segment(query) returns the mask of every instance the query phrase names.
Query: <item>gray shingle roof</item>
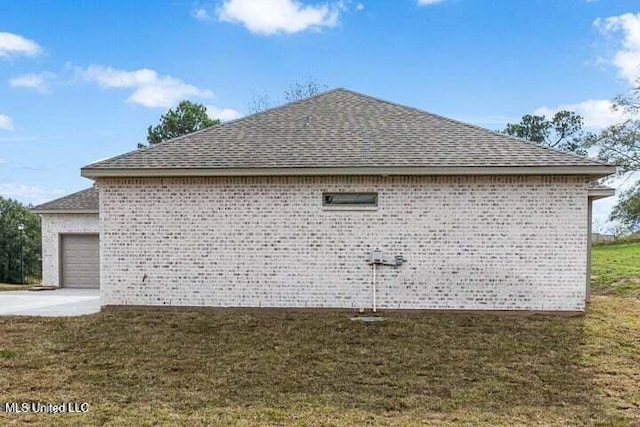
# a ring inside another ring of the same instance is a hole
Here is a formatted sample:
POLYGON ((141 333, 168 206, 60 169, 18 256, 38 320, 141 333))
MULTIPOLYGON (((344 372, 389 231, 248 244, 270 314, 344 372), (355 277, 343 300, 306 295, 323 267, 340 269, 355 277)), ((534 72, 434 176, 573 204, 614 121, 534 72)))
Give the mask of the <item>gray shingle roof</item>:
POLYGON ((90 212, 94 211, 98 213, 99 207, 99 193, 97 188, 92 187, 37 206, 31 209, 36 212, 55 212, 59 211, 60 213, 71 212, 81 212, 85 211, 90 212))
POLYGON ((84 167, 82 175, 92 177, 101 171, 118 169, 125 175, 127 170, 197 169, 294 168, 352 168, 445 167, 462 168, 485 167, 538 167, 607 166, 577 155, 543 147, 468 124, 343 89, 335 89, 319 95, 187 135, 144 149, 134 151, 84 167))

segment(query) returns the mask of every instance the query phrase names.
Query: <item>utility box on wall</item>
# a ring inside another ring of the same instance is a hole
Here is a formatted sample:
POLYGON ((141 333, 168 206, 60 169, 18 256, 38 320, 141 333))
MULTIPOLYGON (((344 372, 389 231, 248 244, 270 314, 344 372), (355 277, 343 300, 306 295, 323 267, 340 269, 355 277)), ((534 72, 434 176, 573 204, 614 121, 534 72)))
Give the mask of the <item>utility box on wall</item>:
POLYGON ((375 264, 379 264, 383 263, 383 256, 382 252, 378 249, 376 249, 371 252, 370 258, 370 262, 375 264))

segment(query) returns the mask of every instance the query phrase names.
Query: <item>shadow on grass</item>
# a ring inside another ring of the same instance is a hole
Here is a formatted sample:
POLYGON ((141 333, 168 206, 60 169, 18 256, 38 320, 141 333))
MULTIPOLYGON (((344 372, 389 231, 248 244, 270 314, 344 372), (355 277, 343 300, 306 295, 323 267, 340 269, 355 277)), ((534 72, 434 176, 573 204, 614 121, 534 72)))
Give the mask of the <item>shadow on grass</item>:
POLYGON ((5 327, 18 355, 0 362, 12 364, 18 374, 8 384, 16 398, 34 398, 28 382, 37 381, 40 392, 53 391, 85 400, 92 399, 113 404, 178 405, 183 408, 257 405, 284 408, 297 404, 374 411, 429 411, 474 410, 506 413, 519 406, 531 408, 570 407, 586 419, 599 410, 589 375, 581 364, 581 346, 584 342, 583 317, 513 316, 448 314, 392 313, 383 324, 370 325, 349 321, 349 313, 315 313, 271 311, 252 312, 218 311, 205 313, 126 311, 69 319, 13 319, 5 327), (20 336, 39 336, 38 340, 20 349, 20 336), (49 368, 62 383, 47 380, 49 368), (31 367, 21 375, 20 365, 31 367), (46 366, 52 360, 56 361, 55 367, 46 366))

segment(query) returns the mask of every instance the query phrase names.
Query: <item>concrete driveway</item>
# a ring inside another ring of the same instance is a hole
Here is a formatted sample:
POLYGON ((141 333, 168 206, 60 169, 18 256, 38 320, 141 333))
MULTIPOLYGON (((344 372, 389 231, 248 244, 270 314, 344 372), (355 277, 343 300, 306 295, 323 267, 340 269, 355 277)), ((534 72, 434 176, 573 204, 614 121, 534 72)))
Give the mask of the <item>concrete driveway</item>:
POLYGON ((20 315, 43 316, 76 316, 100 312, 100 291, 97 289, 64 289, 41 291, 6 291, 0 292, 0 315, 20 315))

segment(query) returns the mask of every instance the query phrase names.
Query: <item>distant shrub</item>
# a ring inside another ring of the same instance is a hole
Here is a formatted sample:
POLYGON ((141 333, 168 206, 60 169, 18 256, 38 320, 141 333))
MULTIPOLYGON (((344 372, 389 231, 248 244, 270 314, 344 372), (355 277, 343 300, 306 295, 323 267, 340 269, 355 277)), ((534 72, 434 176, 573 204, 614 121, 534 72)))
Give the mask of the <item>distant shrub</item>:
POLYGON ((640 243, 640 234, 631 234, 624 236, 617 236, 614 240, 608 241, 593 241, 591 246, 606 246, 624 244, 636 243, 640 243))

